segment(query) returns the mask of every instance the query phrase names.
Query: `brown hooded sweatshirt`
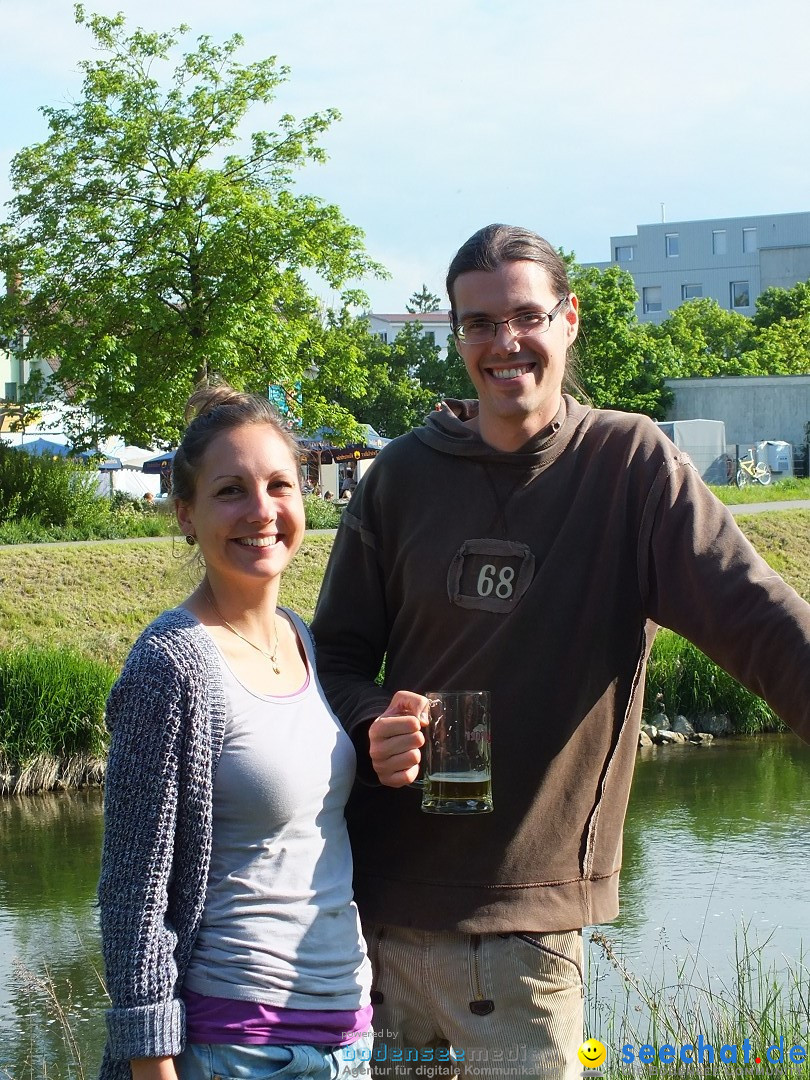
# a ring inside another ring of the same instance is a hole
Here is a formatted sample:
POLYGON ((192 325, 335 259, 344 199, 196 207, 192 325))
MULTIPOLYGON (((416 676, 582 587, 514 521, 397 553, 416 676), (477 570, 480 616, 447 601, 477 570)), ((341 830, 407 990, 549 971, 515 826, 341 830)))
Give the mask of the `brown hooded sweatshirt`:
POLYGON ((645 666, 656 623, 685 636, 772 706, 793 729, 810 742, 810 607, 758 556, 725 507, 709 492, 687 457, 646 417, 587 408, 566 397, 555 421, 516 453, 498 452, 461 421, 475 414, 476 402, 450 402, 418 429, 386 446, 344 512, 313 623, 321 684, 365 761, 367 782, 358 782, 346 811, 354 852, 356 897, 364 920, 410 927, 485 932, 568 930, 616 917, 623 826, 637 745, 645 666), (369 782, 367 727, 398 690, 488 689, 492 696, 493 814, 445 818, 421 813, 419 787, 392 789, 369 782), (373 684, 385 656, 385 685, 373 684))

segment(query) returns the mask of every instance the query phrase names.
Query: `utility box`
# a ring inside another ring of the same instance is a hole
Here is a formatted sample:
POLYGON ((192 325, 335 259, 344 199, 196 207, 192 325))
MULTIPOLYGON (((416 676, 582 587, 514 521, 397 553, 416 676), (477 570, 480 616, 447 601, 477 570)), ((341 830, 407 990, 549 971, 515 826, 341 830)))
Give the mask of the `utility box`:
POLYGON ((658 426, 673 443, 688 454, 706 484, 725 485, 729 479, 727 464, 725 426, 723 421, 704 419, 693 419, 658 422, 658 426))
POLYGON ((778 474, 778 479, 782 479, 794 476, 793 455, 792 444, 779 440, 766 440, 757 443, 757 459, 766 463, 773 474, 778 474))

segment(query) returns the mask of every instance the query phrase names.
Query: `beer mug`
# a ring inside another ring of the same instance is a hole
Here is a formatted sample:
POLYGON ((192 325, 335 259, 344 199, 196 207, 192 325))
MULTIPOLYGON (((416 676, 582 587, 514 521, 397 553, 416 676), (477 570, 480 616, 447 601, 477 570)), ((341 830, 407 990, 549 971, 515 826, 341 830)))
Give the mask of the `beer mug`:
POLYGON ((461 815, 491 812, 493 808, 491 781, 490 695, 488 691, 426 692, 430 709, 430 723, 424 732, 421 810, 428 813, 461 815))

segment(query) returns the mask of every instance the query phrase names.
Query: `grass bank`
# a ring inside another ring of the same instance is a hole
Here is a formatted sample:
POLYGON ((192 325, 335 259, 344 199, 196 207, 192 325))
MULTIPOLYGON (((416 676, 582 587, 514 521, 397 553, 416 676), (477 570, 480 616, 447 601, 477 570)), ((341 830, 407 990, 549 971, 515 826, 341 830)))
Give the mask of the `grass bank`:
MULTIPOLYGON (((0 550, 0 650, 47 645, 71 650, 119 669, 138 634, 157 614, 181 601, 199 582, 199 572, 187 546, 172 538, 166 540, 14 547, 0 550)), ((283 578, 281 601, 307 618, 311 618, 332 542, 330 535, 307 535, 301 550, 283 578)))
MULTIPOLYGON (((140 630, 161 611, 176 604, 194 588, 200 577, 187 547, 176 540, 166 540, 14 547, 0 550, 0 649, 53 646, 73 650, 119 668, 140 630)), ((738 517, 738 524, 761 554, 805 599, 810 600, 810 511, 795 510, 738 517)), ((307 619, 311 618, 332 543, 331 535, 308 535, 282 581, 281 600, 307 619)))
MULTIPOLYGON (((73 726, 83 727, 86 746, 81 752, 96 760, 102 705, 111 681, 141 630, 161 611, 177 604, 196 586, 200 572, 188 548, 174 538, 149 541, 29 546, 0 549, 0 665, 11 656, 36 657, 41 649, 57 650, 99 666, 80 678, 78 686, 90 681, 96 689, 82 721, 61 712, 53 697, 36 696, 23 688, 14 699, 15 740, 0 744, 0 770, 6 777, 0 788, 18 785, 20 776, 28 776, 31 789, 52 786, 54 761, 72 760, 71 769, 80 769, 77 758, 64 742, 64 733, 73 726)), ((655 645, 648 678, 647 708, 650 713, 657 694, 670 718, 680 712, 691 717, 704 712, 725 712, 740 731, 773 730, 779 726, 774 714, 688 644, 670 633, 662 632, 655 645)), ((810 600, 810 511, 796 510, 739 517, 739 525, 762 555, 804 598, 810 600)), ((310 620, 332 544, 332 535, 309 535, 284 577, 280 600, 310 620)), ((10 666, 18 682, 22 680, 21 668, 10 666)), ((54 677, 65 698, 63 677, 54 677)), ((13 726, 0 715, 0 723, 10 731, 13 726)))
POLYGON ((114 678, 114 671, 109 665, 66 649, 29 647, 24 649, 0 651, 0 794, 52 789, 58 786, 75 786, 99 781, 103 775, 106 740, 103 722, 104 705, 114 678))

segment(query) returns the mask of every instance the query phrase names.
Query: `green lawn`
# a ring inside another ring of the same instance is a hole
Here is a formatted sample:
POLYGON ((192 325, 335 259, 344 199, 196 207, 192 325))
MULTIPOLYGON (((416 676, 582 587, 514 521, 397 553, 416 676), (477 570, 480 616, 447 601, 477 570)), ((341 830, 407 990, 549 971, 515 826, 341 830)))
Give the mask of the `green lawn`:
MULTIPOLYGON (((129 542, 22 546, 0 550, 0 649, 29 645, 71 648, 119 667, 140 630, 159 612, 180 602, 195 586, 200 576, 187 547, 176 540, 136 541, 129 542)), ((810 511, 796 510, 745 516, 738 519, 741 528, 770 564, 810 601, 810 511)), ((332 542, 332 535, 307 535, 301 550, 283 578, 282 601, 307 619, 311 618, 332 542)))
MULTIPOLYGON (((0 649, 29 645, 73 648, 92 658, 120 667, 139 631, 161 611, 178 603, 196 586, 200 575, 186 545, 174 540, 22 546, 0 550, 0 649)), ((308 535, 283 581, 280 599, 307 619, 311 618, 332 541, 332 535, 308 535)))
POLYGON ((779 481, 775 481, 765 487, 755 482, 739 489, 736 485, 711 486, 711 489, 719 499, 728 505, 800 499, 810 499, 810 479, 804 478, 800 479, 792 478, 779 481))

